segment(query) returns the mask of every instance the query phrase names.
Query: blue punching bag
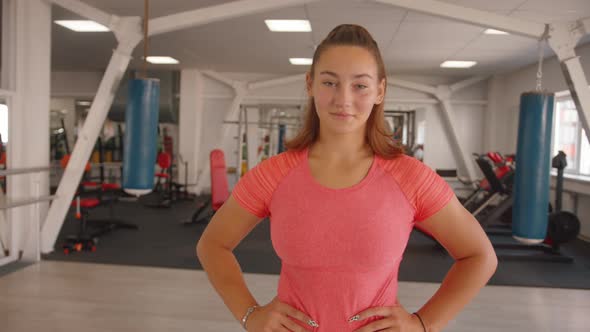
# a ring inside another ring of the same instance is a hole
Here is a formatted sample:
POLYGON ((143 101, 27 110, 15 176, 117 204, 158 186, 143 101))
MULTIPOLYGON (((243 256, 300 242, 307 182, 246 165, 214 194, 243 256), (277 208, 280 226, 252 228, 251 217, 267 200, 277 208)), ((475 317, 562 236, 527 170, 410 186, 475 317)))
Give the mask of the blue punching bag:
POLYGON ((548 220, 548 211, 550 183, 551 141, 554 95, 546 93, 529 92, 521 95, 516 160, 516 170, 514 182, 514 194, 512 231, 513 237, 521 242, 529 244, 535 244, 543 242, 546 236, 548 220))
POLYGON ((160 87, 158 79, 134 79, 129 81, 128 101, 126 111, 126 122, 124 142, 123 172, 122 181, 125 192, 137 196, 144 195, 152 191, 154 184, 154 177, 157 147, 157 141, 159 114, 159 101, 160 87))

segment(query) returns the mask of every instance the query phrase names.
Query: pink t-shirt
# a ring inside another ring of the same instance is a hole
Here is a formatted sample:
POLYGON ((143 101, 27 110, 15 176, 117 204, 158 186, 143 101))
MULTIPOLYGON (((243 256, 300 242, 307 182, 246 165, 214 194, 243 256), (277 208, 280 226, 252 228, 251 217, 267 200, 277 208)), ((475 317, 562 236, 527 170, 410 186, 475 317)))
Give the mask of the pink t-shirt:
POLYGON ((243 176, 231 194, 244 209, 261 218, 270 217, 271 240, 274 248, 282 263, 277 295, 279 300, 307 314, 319 324, 318 329, 293 320, 311 331, 353 331, 382 317, 375 317, 359 322, 347 323, 348 318, 371 307, 396 305, 399 266, 414 224, 431 216, 447 204, 454 194, 446 182, 422 162, 404 155, 390 161, 376 156, 366 177, 356 185, 342 189, 327 188, 316 182, 311 173, 308 161, 308 149, 301 151, 288 151, 262 162, 243 176))

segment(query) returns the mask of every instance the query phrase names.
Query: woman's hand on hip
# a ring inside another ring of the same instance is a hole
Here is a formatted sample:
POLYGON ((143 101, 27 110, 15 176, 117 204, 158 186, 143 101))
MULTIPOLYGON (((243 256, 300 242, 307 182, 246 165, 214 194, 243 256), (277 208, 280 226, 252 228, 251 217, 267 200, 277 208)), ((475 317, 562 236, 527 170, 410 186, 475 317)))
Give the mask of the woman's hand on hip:
POLYGON ((264 306, 257 308, 250 316, 246 324, 247 332, 304 332, 313 331, 301 327, 288 317, 291 317, 296 319, 311 327, 315 323, 317 325, 309 316, 287 304, 281 302, 275 297, 271 302, 264 306))
POLYGON ((370 308, 350 318, 349 322, 356 321, 361 321, 374 316, 384 317, 358 329, 354 332, 373 332, 377 331, 388 332, 423 332, 423 328, 418 317, 406 311, 400 304, 396 306, 378 307, 370 308))

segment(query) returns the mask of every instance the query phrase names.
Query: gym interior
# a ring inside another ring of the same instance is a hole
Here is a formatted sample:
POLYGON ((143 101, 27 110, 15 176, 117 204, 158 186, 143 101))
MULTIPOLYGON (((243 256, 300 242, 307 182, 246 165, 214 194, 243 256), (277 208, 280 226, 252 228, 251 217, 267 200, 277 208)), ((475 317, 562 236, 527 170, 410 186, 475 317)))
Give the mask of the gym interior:
MULTIPOLYGON (((196 255, 195 246, 214 213, 218 210, 242 176, 261 162, 285 151, 284 143, 299 130, 307 103, 305 76, 315 49, 331 29, 344 22, 362 25, 374 36, 383 55, 388 76, 384 118, 407 154, 423 162, 445 179, 465 206, 481 224, 493 244, 499 260, 497 271, 483 291, 448 325, 447 331, 588 331, 590 324, 590 213, 590 1, 584 0, 362 0, 159 0, 1 0, 0 165, 0 331, 78 330, 83 331, 183 331, 222 332, 242 330, 209 282, 196 255)), ((410 310, 420 308, 437 289, 453 262, 443 247, 418 229, 413 231, 399 270, 399 301, 410 310)), ((281 264, 270 239, 271 221, 264 220, 233 250, 249 288, 261 304, 275 297, 281 264)))

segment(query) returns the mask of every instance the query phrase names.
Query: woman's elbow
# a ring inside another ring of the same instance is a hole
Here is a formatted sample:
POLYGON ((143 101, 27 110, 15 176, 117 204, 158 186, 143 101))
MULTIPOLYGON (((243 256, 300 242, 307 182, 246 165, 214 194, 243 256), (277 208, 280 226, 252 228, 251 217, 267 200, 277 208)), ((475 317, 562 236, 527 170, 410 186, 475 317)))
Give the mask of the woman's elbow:
POLYGON ((201 259, 204 254, 205 254, 206 248, 206 242, 204 238, 202 237, 197 241, 196 248, 196 253, 198 258, 201 259))
POLYGON ((498 259, 495 251, 492 246, 491 248, 487 250, 484 254, 482 254, 483 258, 482 260, 485 267, 489 272, 491 277, 496 271, 498 266, 498 259))

